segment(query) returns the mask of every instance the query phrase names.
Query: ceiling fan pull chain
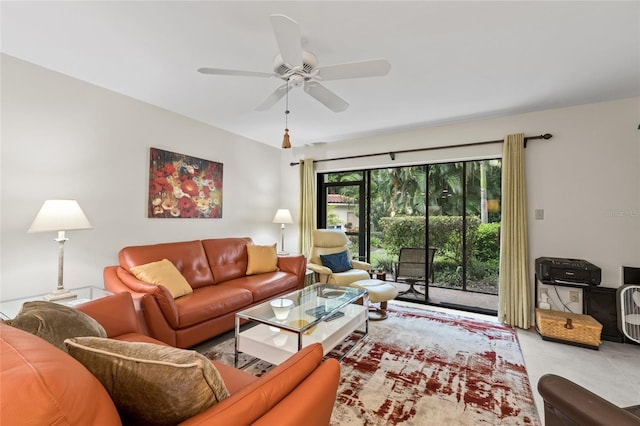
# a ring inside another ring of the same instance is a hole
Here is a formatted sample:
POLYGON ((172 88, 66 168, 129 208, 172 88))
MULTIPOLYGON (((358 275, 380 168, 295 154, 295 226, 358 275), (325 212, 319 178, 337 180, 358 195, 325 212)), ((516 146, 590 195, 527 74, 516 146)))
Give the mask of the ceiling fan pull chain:
POLYGON ((288 114, 290 113, 288 103, 289 81, 289 79, 287 79, 286 93, 285 104, 285 130, 283 138, 282 147, 284 149, 286 149, 291 148, 290 139, 288 131, 288 114))
POLYGON ((287 79, 286 95, 285 104, 285 129, 288 130, 288 114, 290 113, 289 108, 288 102, 289 84, 289 79, 287 79))

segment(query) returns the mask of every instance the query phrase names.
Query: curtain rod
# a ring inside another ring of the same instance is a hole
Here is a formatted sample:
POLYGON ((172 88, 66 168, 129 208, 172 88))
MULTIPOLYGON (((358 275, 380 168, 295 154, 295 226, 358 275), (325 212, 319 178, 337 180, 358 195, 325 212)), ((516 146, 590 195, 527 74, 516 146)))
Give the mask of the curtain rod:
MULTIPOLYGON (((380 153, 366 154, 333 158, 327 159, 314 160, 314 163, 332 161, 351 159, 385 155, 390 155, 391 160, 395 160, 395 155, 398 154, 426 151, 442 149, 474 146, 481 145, 500 143, 504 142, 504 140, 493 140, 489 141, 485 141, 461 144, 412 149, 388 152, 380 153)), ((524 137, 524 147, 526 148, 528 141, 532 140, 549 139, 553 137, 549 132, 541 135, 528 137, 524 137)), ((291 162, 290 166, 300 165, 300 162, 291 162)))

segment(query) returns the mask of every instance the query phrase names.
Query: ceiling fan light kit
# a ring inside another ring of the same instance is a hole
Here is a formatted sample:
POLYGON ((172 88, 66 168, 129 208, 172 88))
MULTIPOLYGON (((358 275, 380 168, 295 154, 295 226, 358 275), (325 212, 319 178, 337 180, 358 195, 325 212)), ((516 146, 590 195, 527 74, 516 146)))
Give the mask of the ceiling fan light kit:
MULTIPOLYGON (((348 108, 349 104, 319 82, 323 81, 367 77, 383 76, 389 73, 391 66, 387 59, 377 59, 346 63, 320 67, 317 56, 306 50, 302 49, 302 39, 300 27, 296 21, 282 14, 275 14, 270 16, 272 27, 280 53, 275 55, 272 73, 211 68, 199 68, 198 72, 203 74, 254 77, 276 77, 286 82, 278 87, 261 104, 257 106, 255 110, 266 110, 272 107, 294 87, 302 87, 305 92, 334 112, 342 112, 348 108)), ((288 129, 285 129, 283 148, 285 148, 285 142, 289 143, 288 129)))

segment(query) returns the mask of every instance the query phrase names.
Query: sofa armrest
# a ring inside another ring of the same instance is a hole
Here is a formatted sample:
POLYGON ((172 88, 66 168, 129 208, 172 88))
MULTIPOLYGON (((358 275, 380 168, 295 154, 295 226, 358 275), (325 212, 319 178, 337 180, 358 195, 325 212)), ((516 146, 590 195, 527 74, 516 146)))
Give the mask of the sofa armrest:
POLYGON ((269 413, 273 410, 279 417, 274 424, 285 425, 327 425, 334 405, 339 381, 339 363, 333 359, 322 361, 323 353, 322 346, 316 343, 306 347, 275 368, 233 395, 183 423, 185 425, 208 425, 213 424, 228 425, 250 425, 266 415, 266 420, 274 420, 269 413))
POLYGON ((131 294, 127 292, 124 292, 108 296, 78 305, 77 309, 87 314, 100 323, 107 333, 107 337, 112 338, 131 333, 140 333, 140 327, 131 294))
MULTIPOLYGON (((180 326, 177 307, 171 294, 163 285, 158 285, 153 293, 144 296, 143 301, 150 297, 152 297, 156 302, 167 321, 173 329, 178 329, 180 326)), ((143 306, 149 306, 146 302, 143 306)))
POLYGON ((156 286, 151 284, 146 283, 139 280, 120 266, 108 266, 103 269, 104 288, 115 293, 126 291, 132 294, 135 303, 138 303, 144 294, 148 294, 154 291, 156 286))
POLYGON ((156 285, 147 283, 143 281, 137 279, 134 275, 127 271, 122 267, 118 266, 116 270, 116 275, 119 280, 132 291, 140 293, 151 293, 156 290, 156 285))
POLYGON ((305 279, 307 263, 306 258, 302 255, 297 256, 278 256, 278 267, 281 271, 291 273, 298 277, 298 288, 303 288, 305 279))
POLYGON ((334 359, 328 359, 308 376, 306 380, 298 386, 279 403, 251 425, 256 426, 286 425, 293 426, 301 425, 310 426, 325 426, 330 424, 332 412, 334 407, 340 378, 340 369, 338 361, 334 359), (309 395, 316 395, 311 399, 309 395), (312 417, 308 413, 313 413, 312 417))
POLYGON ((621 426, 640 426, 640 418, 600 397, 566 378, 551 374, 545 374, 538 382, 538 390, 544 401, 545 426, 577 426, 581 425, 600 426, 614 425, 621 426))

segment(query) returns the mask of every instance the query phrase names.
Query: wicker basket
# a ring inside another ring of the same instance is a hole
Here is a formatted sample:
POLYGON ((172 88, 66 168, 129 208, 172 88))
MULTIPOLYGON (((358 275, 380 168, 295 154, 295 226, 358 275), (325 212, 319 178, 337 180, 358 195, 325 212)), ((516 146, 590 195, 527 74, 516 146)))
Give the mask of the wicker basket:
POLYGON ((569 343, 596 349, 600 346, 601 340, 602 325, 591 316, 536 308, 536 329, 543 339, 569 343))

